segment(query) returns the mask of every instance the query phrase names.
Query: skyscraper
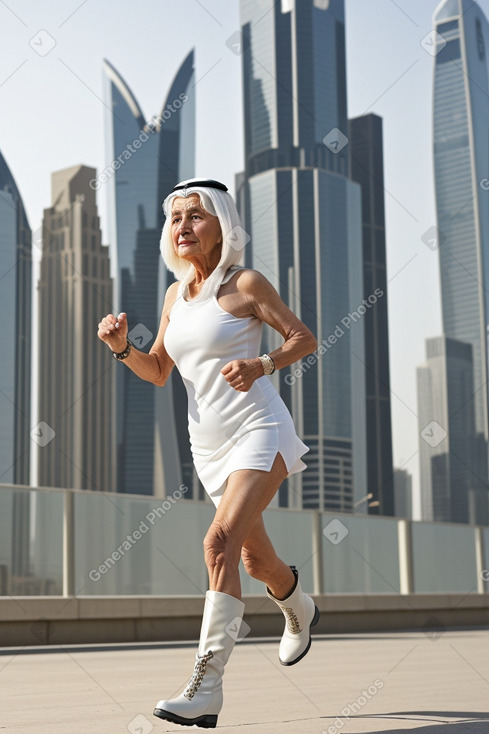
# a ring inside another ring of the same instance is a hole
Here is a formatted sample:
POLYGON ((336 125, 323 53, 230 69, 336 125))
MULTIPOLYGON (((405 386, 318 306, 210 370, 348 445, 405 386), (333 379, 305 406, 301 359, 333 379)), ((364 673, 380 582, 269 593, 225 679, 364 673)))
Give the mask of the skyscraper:
POLYGON ((38 445, 38 482, 41 486, 114 491, 114 454, 113 407, 115 363, 108 349, 96 336, 97 324, 113 303, 108 248, 101 245, 101 232, 94 191, 89 184, 95 175, 95 169, 79 165, 52 174, 52 207, 44 210, 42 255, 39 285, 39 423, 32 434, 38 445))
POLYGON ((360 183, 362 190, 362 222, 364 298, 372 300, 372 294, 381 293, 374 306, 368 309, 363 318, 365 333, 366 418, 367 422, 367 465, 368 469, 367 490, 379 504, 368 511, 374 514, 394 515, 394 499, 390 389, 386 258, 384 203, 383 148, 382 119, 373 113, 349 121, 349 143, 352 179, 360 183))
MULTIPOLYGON (((32 283, 31 242, 32 235, 20 193, 4 158, 0 152, 0 312, 2 316, 2 348, 0 358, 0 482, 29 485, 30 480, 31 441, 30 436, 31 388, 31 299, 32 283)), ((16 492, 12 499, 12 514, 10 522, 13 529, 11 555, 12 560, 11 571, 12 576, 25 577, 29 569, 29 525, 30 519, 29 498, 26 493, 16 492)))
MULTIPOLYGON (((365 365, 362 243, 360 186, 349 179, 346 92, 344 0, 331 0, 328 4, 317 0, 285 0, 272 6, 263 0, 241 0, 242 57, 245 127, 245 172, 237 177, 237 196, 244 225, 252 240, 246 264, 262 272, 277 289, 282 298, 318 338, 318 354, 279 372, 272 379, 292 414, 299 434, 311 449, 304 459, 309 468, 280 487, 279 504, 349 511, 356 500, 367 495, 365 388, 365 365)), ((264 350, 271 351, 283 343, 279 334, 267 326, 264 330, 264 350)))
MULTIPOLYGON (((146 121, 136 98, 123 78, 108 61, 104 61, 105 99, 111 112, 106 122, 108 164, 98 185, 108 182, 109 223, 111 255, 116 289, 114 308, 127 312, 131 339, 138 348, 150 347, 158 327, 165 292, 174 277, 166 271, 160 256, 159 243, 163 220, 162 201, 178 180, 194 176, 195 122, 194 55, 192 50, 186 58, 175 77, 160 114, 146 121)), ((191 488, 193 470, 186 422, 180 419, 181 407, 186 405, 186 392, 179 375, 173 373, 164 388, 158 388, 142 381, 129 370, 121 367, 117 377, 117 424, 118 468, 117 489, 121 492, 143 494, 161 494, 176 489, 183 480, 191 488), (182 475, 181 466, 188 468, 182 475)))
POLYGON ((472 474, 475 425, 473 394, 473 365, 471 345, 441 336, 426 340, 426 361, 417 370, 420 464, 422 519, 431 521, 464 522, 475 521, 474 512, 470 512, 471 488, 476 489, 476 477, 472 474))
POLYGON ((394 515, 399 518, 404 518, 409 520, 413 520, 412 491, 412 477, 406 470, 400 469, 396 469, 393 480, 394 488, 394 515))
MULTIPOLYGON (((434 72, 433 139, 436 204, 439 232, 430 240, 438 243, 441 285, 443 328, 445 337, 471 344, 474 375, 474 391, 473 396, 476 427, 475 447, 471 470, 480 482, 487 485, 488 471, 488 406, 487 333, 489 273, 489 210, 486 191, 481 184, 488 177, 489 143, 489 94, 488 75, 489 29, 486 18, 477 4, 471 0, 442 0, 434 14, 435 43, 434 72)), ((480 512, 487 517, 487 492, 480 496, 480 512)))
POLYGON ((31 290, 32 286, 31 249, 31 233, 21 196, 6 161, 0 152, 0 276, 2 281, 0 289, 0 311, 2 315, 2 349, 0 360, 0 482, 4 483, 29 484, 30 452, 31 360, 31 290))

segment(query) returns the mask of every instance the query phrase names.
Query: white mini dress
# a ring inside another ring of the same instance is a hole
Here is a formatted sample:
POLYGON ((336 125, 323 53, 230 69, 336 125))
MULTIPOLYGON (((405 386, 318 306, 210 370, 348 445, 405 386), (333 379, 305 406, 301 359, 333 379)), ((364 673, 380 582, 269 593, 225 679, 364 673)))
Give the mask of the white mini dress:
MULTIPOLYGON (((209 496, 217 507, 226 487, 228 477, 234 471, 247 468, 270 471, 278 451, 282 455, 289 475, 302 471, 307 468, 301 458, 309 449, 298 437, 290 414, 284 402, 267 376, 258 377, 247 392, 236 391, 219 371, 229 362, 236 359, 256 358, 259 354, 262 331, 262 321, 254 316, 239 318, 222 309, 215 296, 204 301, 184 300, 181 285, 176 300, 170 312, 169 321, 164 337, 164 346, 180 373, 188 394, 188 424, 191 450, 197 474, 209 496)), ((228 270, 221 283, 226 282, 241 268, 234 266, 228 270)))

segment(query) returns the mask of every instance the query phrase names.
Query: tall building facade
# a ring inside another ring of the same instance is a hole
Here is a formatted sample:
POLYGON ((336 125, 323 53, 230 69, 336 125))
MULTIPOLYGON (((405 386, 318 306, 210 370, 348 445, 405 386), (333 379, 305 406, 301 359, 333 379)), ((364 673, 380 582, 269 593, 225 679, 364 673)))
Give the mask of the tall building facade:
POLYGON ((406 470, 398 469, 395 472, 393 481, 394 487, 394 514, 396 517, 411 520, 413 519, 412 477, 406 470))
MULTIPOLYGON (((284 301, 315 334, 319 343, 317 354, 282 370, 271 378, 292 414, 297 430, 310 450, 304 457, 308 469, 284 483, 279 491, 279 505, 351 511, 355 501, 367 495, 365 388, 365 342, 362 322, 363 294, 361 187, 349 179, 348 129, 347 124, 344 9, 343 0, 332 0, 326 4, 317 0, 285 0, 272 6, 263 0, 241 0, 242 58, 245 128, 245 171, 237 177, 237 197, 244 226, 252 239, 245 263, 262 272, 276 288, 284 301)), ((270 352, 282 343, 281 335, 265 326, 263 348, 270 352)))
POLYGON ((94 169, 79 165, 52 174, 52 207, 44 210, 42 254, 39 284, 39 421, 34 434, 38 447, 38 485, 114 492, 115 451, 113 410, 115 363, 108 349, 96 336, 96 329, 101 317, 110 310, 113 297, 108 247, 102 246, 100 225, 94 190, 89 185, 96 173, 94 169))
POLYGON ((426 362, 417 369, 417 377, 421 495, 423 520, 453 522, 477 522, 477 515, 474 503, 481 489, 477 478, 471 470, 474 459, 475 412, 472 397, 474 393, 473 360, 472 345, 441 336, 426 340, 426 362))
POLYGON ((0 359, 0 483, 29 484, 30 458, 31 361, 31 300, 32 280, 31 247, 32 236, 21 196, 6 161, 0 152, 0 277, 2 281, 0 292, 0 311, 2 315, 2 338, 3 346, 0 359))
MULTIPOLYGON (((156 335, 165 293, 173 278, 163 265, 160 255, 159 244, 163 221, 162 202, 177 181, 194 176, 195 136, 195 98, 194 55, 192 51, 185 59, 172 84, 160 113, 147 122, 132 91, 119 73, 108 61, 104 61, 105 99, 110 112, 106 120, 107 157, 106 178, 100 180, 108 184, 109 234, 115 289, 114 310, 127 312, 131 339, 138 348, 148 350, 156 335)), ((193 470, 186 418, 186 390, 176 370, 162 389, 141 380, 127 368, 118 372, 117 435, 118 466, 117 488, 119 492, 162 495, 172 492, 183 482, 192 488, 193 470)))
MULTIPOLYGON (((32 235, 21 196, 11 172, 4 158, 0 152, 0 312, 2 316, 2 348, 0 358, 0 483, 29 485, 31 452, 30 425, 31 401, 31 338, 32 272, 31 245, 32 235)), ((12 498, 12 513, 9 521, 13 529, 12 537, 10 573, 12 577, 25 578, 29 570, 29 551, 30 499, 27 493, 16 492, 12 498)))
POLYGON ((367 490, 377 504, 368 511, 373 514, 394 515, 394 497, 389 359, 386 252, 384 202, 383 149, 382 119, 373 113, 349 120, 349 142, 351 178, 361 185, 362 197, 363 283, 364 298, 369 305, 363 318, 365 337, 366 418, 367 424, 367 490))
MULTIPOLYGON (((434 61, 433 145, 441 288, 443 328, 446 337, 471 344, 474 378, 473 404, 476 425, 475 448, 470 468, 477 480, 488 486, 488 400, 487 339, 489 276, 489 210, 486 191, 481 184, 488 177, 489 145, 489 90, 488 77, 489 29, 487 21, 479 6, 471 0, 443 0, 435 11, 434 22, 436 53, 434 61)), ((479 515, 487 518, 487 491, 480 496, 479 515)))

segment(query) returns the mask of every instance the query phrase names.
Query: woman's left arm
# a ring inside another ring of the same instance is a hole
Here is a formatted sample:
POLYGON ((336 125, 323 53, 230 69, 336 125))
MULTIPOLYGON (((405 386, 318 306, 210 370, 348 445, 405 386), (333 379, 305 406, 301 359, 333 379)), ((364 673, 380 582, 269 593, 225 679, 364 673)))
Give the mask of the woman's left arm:
MULTIPOLYGON (((242 272, 236 280, 236 287, 248 304, 250 312, 262 321, 268 324, 283 336, 284 342, 280 347, 270 353, 275 365, 276 370, 286 367, 316 350, 318 345, 317 339, 307 326, 288 308, 270 282, 259 272, 248 268, 242 272)), ((263 366, 260 360, 258 358, 247 360, 235 360, 225 365, 222 371, 226 379, 235 389, 245 391, 249 389, 253 381, 264 374, 263 366)))

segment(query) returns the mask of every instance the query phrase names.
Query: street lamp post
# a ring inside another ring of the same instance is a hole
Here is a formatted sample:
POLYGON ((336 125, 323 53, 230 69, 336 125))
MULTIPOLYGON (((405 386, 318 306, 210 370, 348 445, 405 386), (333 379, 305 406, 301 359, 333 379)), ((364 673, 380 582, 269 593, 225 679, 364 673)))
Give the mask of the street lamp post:
POLYGON ((378 507, 380 504, 380 502, 376 500, 369 502, 373 497, 373 493, 371 492, 353 504, 353 512, 355 513, 356 508, 361 505, 365 503, 367 503, 367 508, 378 507))

